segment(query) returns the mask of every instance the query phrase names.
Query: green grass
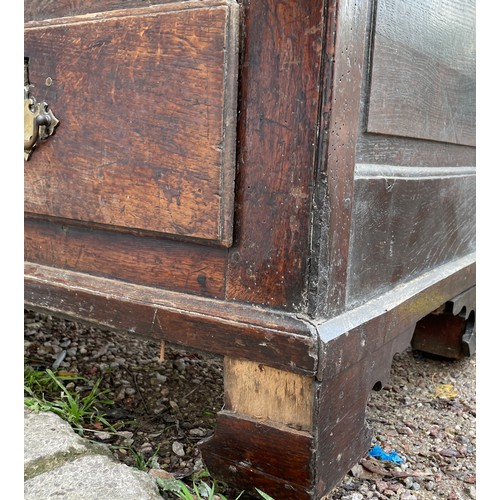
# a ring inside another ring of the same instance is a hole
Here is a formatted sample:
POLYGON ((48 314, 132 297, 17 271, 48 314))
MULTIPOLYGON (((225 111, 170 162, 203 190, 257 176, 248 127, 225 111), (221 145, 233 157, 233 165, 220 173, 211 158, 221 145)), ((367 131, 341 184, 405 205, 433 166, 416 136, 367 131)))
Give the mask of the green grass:
POLYGON ((137 450, 133 447, 129 448, 130 451, 135 460, 135 467, 140 470, 146 472, 157 462, 156 458, 160 448, 160 446, 158 446, 154 453, 150 458, 146 460, 143 453, 137 450))
MULTIPOLYGON (((70 423, 77 432, 82 435, 87 430, 85 426, 99 424, 115 434, 116 430, 107 420, 105 414, 100 408, 107 405, 113 405, 113 401, 105 398, 109 390, 100 390, 101 378, 92 384, 85 378, 75 375, 57 375, 51 369, 37 370, 25 365, 24 377, 25 405, 33 411, 51 411, 70 423), (64 383, 81 381, 92 387, 84 394, 68 389, 64 383)), ((157 483, 160 489, 171 493, 181 500, 229 500, 221 493, 223 489, 217 481, 211 478, 208 470, 203 470, 194 474, 191 478, 191 486, 178 479, 168 480, 157 478, 157 483)), ((147 461, 142 453, 131 447, 130 451, 135 461, 135 467, 140 470, 147 471, 156 464, 159 447, 147 461)), ((255 488, 263 500, 275 500, 270 496, 255 488)), ((235 500, 239 499, 245 492, 241 492, 235 500)))
MULTIPOLYGON (((157 477, 157 483, 161 491, 167 491, 171 493, 181 500, 213 500, 217 498, 221 500, 229 500, 226 496, 221 493, 217 481, 211 480, 208 482, 201 479, 201 477, 210 478, 208 471, 202 471, 202 475, 198 473, 197 479, 193 477, 192 486, 190 487, 184 482, 178 479, 173 479, 165 480, 157 477)), ((257 488, 255 489, 263 500, 274 500, 273 498, 257 488)), ((242 492, 234 499, 237 500, 242 496, 244 492, 242 492)))
POLYGON ((89 382, 84 378, 76 376, 57 376, 49 369, 42 371, 34 370, 29 367, 25 368, 24 387, 25 395, 24 404, 33 411, 51 411, 70 423, 79 434, 83 435, 85 425, 99 423, 114 432, 114 428, 107 420, 104 413, 97 406, 112 405, 113 401, 105 398, 105 394, 110 390, 99 390, 102 379, 98 379, 92 386, 89 392, 84 395, 68 389, 62 382, 67 381, 82 380, 89 382))

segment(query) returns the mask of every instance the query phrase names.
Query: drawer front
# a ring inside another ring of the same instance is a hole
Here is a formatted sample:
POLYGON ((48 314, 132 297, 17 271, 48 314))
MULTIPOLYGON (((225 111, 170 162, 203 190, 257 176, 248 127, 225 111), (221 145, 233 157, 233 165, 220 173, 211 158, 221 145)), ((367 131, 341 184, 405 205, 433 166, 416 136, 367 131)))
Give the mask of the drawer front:
POLYGON ((60 122, 54 135, 38 145, 25 165, 25 212, 45 217, 76 220, 91 225, 180 236, 227 246, 231 246, 234 200, 238 37, 238 5, 231 1, 193 1, 25 23, 25 57, 29 58, 30 93, 39 101, 46 101, 60 122))

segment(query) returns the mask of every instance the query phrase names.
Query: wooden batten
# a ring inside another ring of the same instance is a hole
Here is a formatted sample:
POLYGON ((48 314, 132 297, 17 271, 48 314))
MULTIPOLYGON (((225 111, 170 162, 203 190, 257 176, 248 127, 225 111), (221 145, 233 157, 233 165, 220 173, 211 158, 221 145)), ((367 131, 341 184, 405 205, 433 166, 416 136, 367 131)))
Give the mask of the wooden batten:
POLYGON ((313 401, 314 387, 313 378, 299 374, 281 370, 251 361, 225 357, 224 364, 224 374, 226 410, 250 417, 256 420, 268 420, 294 428, 308 431, 312 430, 313 401))

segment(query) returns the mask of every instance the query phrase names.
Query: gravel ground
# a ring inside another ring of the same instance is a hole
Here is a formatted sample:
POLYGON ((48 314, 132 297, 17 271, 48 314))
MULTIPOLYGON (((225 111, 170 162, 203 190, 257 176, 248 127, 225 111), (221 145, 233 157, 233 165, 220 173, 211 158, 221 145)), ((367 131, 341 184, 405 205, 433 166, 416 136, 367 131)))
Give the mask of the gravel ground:
MULTIPOLYGON (((195 354, 166 349, 163 362, 159 360, 160 347, 158 342, 100 330, 77 323, 25 310, 25 364, 39 369, 50 368, 56 360, 64 357, 57 370, 77 374, 93 382, 102 377, 101 388, 110 390, 107 396, 116 403, 104 409, 109 421, 117 426, 118 434, 108 433, 103 426, 96 425, 86 431, 86 437, 109 445, 118 459, 129 465, 137 465, 139 458, 149 460, 148 467, 158 476, 186 479, 205 468, 196 443, 213 432, 217 411, 223 406, 223 378, 221 360, 195 354)), ((365 457, 348 474, 328 498, 332 500, 359 500, 370 498, 412 500, 417 499, 440 499, 455 500, 476 498, 476 452, 475 405, 476 357, 455 361, 445 361, 428 357, 418 352, 406 351, 394 359, 390 380, 380 392, 373 392, 368 404, 367 418, 374 431, 373 445, 378 445, 388 452, 393 450, 405 460, 400 465, 365 457)), ((69 382, 80 391, 87 389, 85 382, 69 382)), ((235 497, 235 492, 229 489, 226 494, 235 497)))

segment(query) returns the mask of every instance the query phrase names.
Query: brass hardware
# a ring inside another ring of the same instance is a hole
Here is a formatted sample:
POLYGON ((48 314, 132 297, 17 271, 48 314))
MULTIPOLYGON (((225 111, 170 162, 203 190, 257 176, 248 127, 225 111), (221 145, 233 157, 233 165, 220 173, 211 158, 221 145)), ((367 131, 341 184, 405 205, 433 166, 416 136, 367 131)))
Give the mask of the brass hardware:
POLYGON ((38 143, 54 134, 55 129, 59 123, 59 121, 48 107, 46 102, 37 103, 35 97, 30 94, 30 87, 28 75, 28 59, 25 57, 24 90, 24 159, 27 161, 38 143))

